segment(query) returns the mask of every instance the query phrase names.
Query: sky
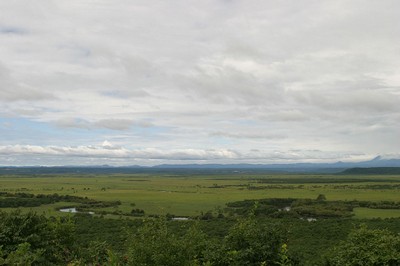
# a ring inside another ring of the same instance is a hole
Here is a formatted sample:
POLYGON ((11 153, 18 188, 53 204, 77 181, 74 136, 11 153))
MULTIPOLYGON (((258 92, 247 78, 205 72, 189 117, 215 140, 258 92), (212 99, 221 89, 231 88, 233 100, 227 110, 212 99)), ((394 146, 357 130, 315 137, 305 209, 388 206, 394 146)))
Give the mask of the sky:
POLYGON ((254 0, 178 0, 174 1, 156 0, 13 0, 0 2, 0 165, 145 165, 193 163, 276 163, 362 161, 379 155, 389 158, 400 158, 400 1, 394 0, 306 0, 302 1, 254 0))

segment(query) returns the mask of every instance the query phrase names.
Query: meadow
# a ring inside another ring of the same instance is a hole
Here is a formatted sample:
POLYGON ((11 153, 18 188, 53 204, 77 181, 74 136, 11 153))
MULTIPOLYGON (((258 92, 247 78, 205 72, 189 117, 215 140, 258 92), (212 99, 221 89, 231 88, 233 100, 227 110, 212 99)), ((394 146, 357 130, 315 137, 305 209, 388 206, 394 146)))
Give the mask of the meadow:
MULTIPOLYGON (((400 177, 396 175, 344 175, 290 174, 250 174, 236 173, 212 175, 208 174, 191 175, 187 174, 153 174, 70 174, 36 175, 32 177, 24 175, 6 175, 0 176, 0 192, 17 193, 72 195, 102 201, 120 201, 121 205, 96 209, 97 212, 102 211, 118 213, 129 213, 133 209, 140 209, 145 211, 146 215, 159 215, 172 214, 178 216, 195 216, 208 211, 220 211, 225 208, 226 203, 250 199, 281 198, 315 199, 322 193, 328 201, 350 201, 354 200, 378 202, 383 201, 400 201, 400 177)), ((354 213, 356 218, 399 217, 399 211, 363 208, 355 208, 354 213)), ((71 206, 71 202, 56 202, 56 203, 21 209, 26 210, 32 209, 40 213, 44 212, 49 215, 65 215, 57 210, 65 206, 71 206)), ((118 215, 108 214, 111 219, 118 215)))

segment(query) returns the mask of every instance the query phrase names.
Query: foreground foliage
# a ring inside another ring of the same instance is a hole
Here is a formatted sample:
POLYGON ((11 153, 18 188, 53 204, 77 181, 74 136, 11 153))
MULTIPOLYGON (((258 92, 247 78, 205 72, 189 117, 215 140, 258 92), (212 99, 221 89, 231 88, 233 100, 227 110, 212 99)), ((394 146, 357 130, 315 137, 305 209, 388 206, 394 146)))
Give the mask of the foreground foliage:
POLYGON ((168 221, 164 218, 146 220, 142 225, 129 234, 125 253, 118 256, 112 252, 105 242, 93 241, 86 247, 75 246, 75 228, 71 220, 49 219, 44 216, 33 213, 24 214, 18 211, 10 213, 0 212, 0 265, 130 265, 290 265, 282 235, 279 230, 261 225, 252 217, 241 220, 231 229, 226 237, 221 241, 211 239, 199 229, 198 224, 194 224, 179 233, 171 231, 168 227, 168 221))
POLYGON ((284 242, 283 232, 275 227, 271 227, 265 224, 260 224, 253 215, 245 219, 241 219, 230 229, 228 234, 220 241, 213 240, 200 230, 197 222, 186 230, 183 235, 179 235, 169 230, 166 219, 149 220, 133 234, 129 243, 128 262, 133 265, 227 265, 292 265, 292 261, 287 255, 286 245, 284 242))
POLYGON ((10 213, 0 212, 0 264, 11 265, 28 265, 32 264, 43 265, 62 264, 71 261, 74 249, 74 226, 70 219, 49 219, 42 215, 38 215, 34 213, 21 214, 18 210, 10 213))
POLYGON ((382 230, 378 229, 374 230, 368 229, 365 225, 360 228, 351 232, 346 240, 341 242, 332 252, 331 256, 328 260, 328 265, 337 266, 366 265, 384 265, 393 266, 400 265, 400 236, 398 233, 397 235, 387 230, 382 230))
POLYGON ((220 266, 233 265, 279 265, 283 266, 306 265, 324 265, 328 266, 347 265, 384 265, 391 266, 400 264, 400 236, 388 230, 377 229, 384 225, 395 231, 399 231, 399 219, 369 221, 369 227, 363 226, 355 230, 351 230, 352 225, 351 220, 320 220, 312 222, 296 219, 283 220, 257 217, 255 209, 249 216, 237 219, 217 218, 210 220, 186 221, 182 222, 170 221, 166 217, 130 220, 125 219, 111 220, 83 215, 62 219, 51 218, 33 213, 23 213, 16 211, 8 213, 0 212, 0 265, 214 265, 220 266))

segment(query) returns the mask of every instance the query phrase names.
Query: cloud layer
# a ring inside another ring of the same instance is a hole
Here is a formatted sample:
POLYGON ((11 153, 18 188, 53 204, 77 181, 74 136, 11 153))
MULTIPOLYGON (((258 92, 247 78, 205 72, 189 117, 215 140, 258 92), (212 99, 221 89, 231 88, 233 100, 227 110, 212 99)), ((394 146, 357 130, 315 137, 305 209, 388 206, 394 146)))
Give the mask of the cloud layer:
POLYGON ((85 162, 83 163, 91 162, 104 163, 111 162, 115 165, 125 165, 128 160, 131 164, 152 165, 159 163, 170 163, 175 164, 191 162, 202 163, 212 161, 222 163, 258 163, 262 160, 268 160, 269 163, 280 163, 284 161, 288 163, 301 161, 306 162, 328 162, 341 156, 349 160, 361 160, 367 158, 361 154, 345 154, 328 153, 317 150, 301 151, 297 150, 264 152, 259 150, 252 150, 246 153, 235 150, 219 149, 170 149, 166 150, 153 148, 139 149, 135 149, 129 150, 123 147, 114 146, 110 142, 106 141, 101 145, 93 146, 76 146, 72 147, 50 146, 16 145, 0 146, 0 158, 8 162, 12 162, 16 164, 22 164, 33 157, 40 161, 44 159, 48 160, 46 165, 51 165, 66 160, 72 163, 85 162))
POLYGON ((143 1, 78 0, 64 1, 43 1, 39 4, 26 0, 0 1, 0 10, 8 10, 0 18, 0 143, 1 165, 16 164, 60 164, 55 158, 65 157, 65 163, 93 164, 116 159, 118 164, 130 164, 138 158, 143 165, 173 160, 212 162, 221 161, 278 162, 316 160, 341 160, 373 157, 378 154, 397 154, 399 149, 400 115, 400 3, 394 0, 372 1, 250 1, 143 1), (112 142, 120 149, 107 149, 97 143, 112 142), (318 155, 309 155, 311 150, 319 150, 318 155))

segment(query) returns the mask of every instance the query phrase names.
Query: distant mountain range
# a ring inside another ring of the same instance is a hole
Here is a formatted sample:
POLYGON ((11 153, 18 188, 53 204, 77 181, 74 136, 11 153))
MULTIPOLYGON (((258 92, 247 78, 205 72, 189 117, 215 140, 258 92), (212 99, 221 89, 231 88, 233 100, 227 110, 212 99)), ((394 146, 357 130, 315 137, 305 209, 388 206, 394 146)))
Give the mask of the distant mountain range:
POLYGON ((129 173, 154 172, 158 173, 162 172, 175 173, 221 173, 244 172, 291 173, 338 173, 351 168, 365 168, 388 167, 400 167, 400 159, 384 159, 379 156, 371 160, 359 162, 346 162, 324 163, 302 163, 280 164, 165 164, 147 167, 135 165, 119 167, 106 165, 92 166, 68 166, 46 167, 41 166, 13 167, 0 167, 0 174, 51 174, 74 173, 101 173, 105 174, 122 173, 129 173))
POLYGON ((153 166, 153 168, 157 168, 166 169, 170 168, 199 169, 272 169, 289 170, 287 171, 295 170, 304 169, 302 170, 311 169, 343 169, 359 167, 400 167, 400 159, 384 159, 380 156, 378 156, 373 159, 368 161, 356 162, 341 162, 341 161, 333 163, 302 163, 280 164, 186 164, 182 165, 166 164, 161 165, 153 166))

